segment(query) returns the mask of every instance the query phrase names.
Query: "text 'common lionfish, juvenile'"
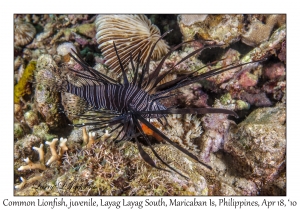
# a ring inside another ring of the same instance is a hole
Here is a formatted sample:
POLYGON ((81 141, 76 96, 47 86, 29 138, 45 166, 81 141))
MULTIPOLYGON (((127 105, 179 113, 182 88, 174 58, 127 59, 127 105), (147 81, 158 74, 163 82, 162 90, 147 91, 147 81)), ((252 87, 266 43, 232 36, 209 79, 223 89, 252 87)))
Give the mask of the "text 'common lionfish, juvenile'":
POLYGON ((67 79, 60 81, 61 85, 60 90, 66 92, 76 95, 85 100, 88 108, 84 111, 91 111, 98 114, 81 114, 80 117, 90 122, 73 125, 79 127, 87 125, 94 125, 93 130, 103 129, 107 127, 112 127, 111 132, 118 130, 118 133, 113 141, 131 140, 134 139, 137 145, 141 157, 151 166, 161 170, 170 171, 157 166, 150 156, 145 151, 142 147, 139 137, 143 138, 154 154, 163 164, 173 171, 186 178, 185 176, 172 167, 161 158, 154 149, 150 142, 149 138, 144 131, 145 126, 156 134, 159 138, 175 147, 182 152, 201 164, 210 169, 212 168, 201 161, 194 155, 186 149, 171 140, 151 123, 149 119, 155 119, 162 124, 163 118, 167 124, 166 114, 193 114, 222 113, 231 115, 238 117, 236 113, 230 110, 215 108, 188 108, 178 109, 164 106, 160 100, 174 96, 169 92, 180 88, 240 66, 246 65, 244 64, 230 65, 212 70, 203 74, 197 75, 198 70, 163 84, 159 84, 175 67, 197 53, 201 53, 204 49, 214 47, 209 46, 198 49, 189 54, 164 73, 159 74, 165 61, 173 52, 187 42, 181 43, 170 50, 161 60, 157 67, 149 74, 149 68, 151 56, 156 45, 165 36, 170 32, 165 32, 155 43, 152 47, 146 61, 142 66, 142 72, 138 75, 138 70, 141 63, 140 58, 143 52, 139 51, 136 64, 134 64, 132 56, 130 56, 130 62, 133 73, 133 78, 129 82, 115 43, 114 49, 117 56, 122 74, 123 84, 107 76, 92 68, 75 52, 69 55, 84 69, 79 71, 72 68, 68 68, 77 75, 76 81, 67 79))

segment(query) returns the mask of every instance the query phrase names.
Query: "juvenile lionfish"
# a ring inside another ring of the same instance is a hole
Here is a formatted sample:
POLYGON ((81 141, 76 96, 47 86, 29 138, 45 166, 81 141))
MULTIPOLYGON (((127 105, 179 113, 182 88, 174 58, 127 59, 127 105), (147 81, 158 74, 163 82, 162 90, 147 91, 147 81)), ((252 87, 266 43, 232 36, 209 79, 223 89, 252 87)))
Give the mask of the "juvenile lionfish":
POLYGON ((130 82, 123 67, 116 45, 114 43, 114 49, 117 56, 122 74, 123 84, 107 76, 92 68, 74 51, 70 56, 80 65, 83 70, 76 70, 73 68, 69 68, 70 71, 75 72, 77 78, 76 81, 67 79, 62 82, 62 91, 77 95, 85 101, 88 106, 88 110, 98 113, 98 115, 90 114, 84 114, 78 115, 82 118, 90 121, 88 123, 76 124, 74 126, 79 127, 89 125, 95 126, 92 130, 103 129, 107 127, 113 127, 112 132, 118 130, 118 133, 113 141, 131 140, 135 140, 140 154, 144 161, 156 168, 161 170, 170 171, 157 166, 150 156, 144 150, 138 137, 142 137, 158 159, 171 170, 186 178, 186 177, 163 160, 157 153, 150 142, 149 136, 147 136, 143 129, 145 126, 166 142, 172 145, 182 152, 209 169, 213 169, 209 165, 199 160, 195 155, 171 140, 151 123, 149 119, 155 119, 162 124, 162 118, 167 123, 165 116, 168 114, 195 114, 222 113, 239 117, 234 111, 216 108, 186 108, 180 109, 164 106, 160 101, 173 96, 170 92, 177 89, 221 73, 246 64, 229 65, 225 67, 215 69, 203 74, 197 75, 198 70, 163 84, 159 84, 176 66, 193 56, 212 46, 209 46, 198 49, 189 54, 164 73, 159 74, 165 61, 173 52, 187 42, 181 43, 170 50, 161 60, 157 67, 149 74, 149 68, 151 55, 158 41, 167 35, 166 31, 155 43, 152 47, 144 65, 142 65, 142 71, 139 76, 138 70, 141 63, 140 58, 143 52, 139 52, 136 64, 134 64, 132 56, 130 56, 130 62, 133 73, 133 77, 130 82))

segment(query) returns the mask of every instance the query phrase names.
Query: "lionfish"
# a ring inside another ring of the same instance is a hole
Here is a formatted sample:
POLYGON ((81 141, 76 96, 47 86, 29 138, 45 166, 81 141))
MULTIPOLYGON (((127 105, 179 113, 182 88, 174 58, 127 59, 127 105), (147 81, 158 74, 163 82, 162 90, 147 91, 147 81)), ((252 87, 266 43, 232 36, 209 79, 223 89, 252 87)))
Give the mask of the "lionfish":
POLYGON ((114 127, 110 132, 119 131, 113 141, 116 142, 127 140, 135 140, 140 154, 143 160, 155 168, 169 172, 173 171, 185 178, 188 178, 165 162, 158 154, 153 147, 149 137, 144 130, 145 126, 162 139, 207 168, 212 169, 209 165, 201 161, 192 153, 171 140, 150 122, 151 119, 155 119, 162 124, 163 117, 167 123, 166 115, 171 114, 195 114, 222 113, 239 117, 234 111, 218 108, 181 108, 167 107, 162 104, 161 100, 174 96, 169 92, 196 82, 246 64, 231 64, 227 66, 215 69, 199 75, 196 74, 199 70, 186 74, 171 81, 161 84, 160 83, 176 66, 205 49, 214 46, 209 46, 203 47, 194 51, 183 58, 166 72, 159 74, 165 61, 173 52, 187 42, 184 42, 172 48, 161 60, 155 69, 149 74, 150 59, 157 42, 167 35, 170 32, 166 32, 154 43, 146 60, 142 66, 140 58, 143 52, 139 51, 136 64, 130 54, 130 62, 133 73, 133 78, 129 81, 115 44, 114 49, 117 56, 122 74, 123 83, 117 81, 107 76, 92 68, 74 51, 70 56, 82 67, 81 71, 69 68, 70 71, 75 72, 77 77, 76 82, 66 80, 62 82, 62 91, 77 95, 85 101, 88 105, 88 110, 98 113, 98 115, 90 114, 79 114, 78 116, 90 122, 72 125, 78 127, 89 125, 95 126, 92 130, 103 129, 109 127, 114 127), (153 159, 145 151, 142 146, 142 141, 137 137, 142 137, 153 153, 169 170, 157 166, 153 159), (143 67, 140 75, 138 72, 140 65, 143 67))

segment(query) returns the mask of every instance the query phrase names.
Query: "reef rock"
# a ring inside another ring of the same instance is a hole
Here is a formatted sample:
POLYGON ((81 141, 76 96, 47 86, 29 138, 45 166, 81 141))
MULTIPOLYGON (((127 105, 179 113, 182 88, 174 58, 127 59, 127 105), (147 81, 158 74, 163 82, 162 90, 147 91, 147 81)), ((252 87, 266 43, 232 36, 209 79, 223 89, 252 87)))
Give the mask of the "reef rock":
POLYGON ((274 107, 260 108, 254 111, 241 123, 230 131, 228 138, 224 145, 224 150, 231 154, 233 162, 232 167, 235 167, 244 177, 253 179, 260 183, 272 182, 278 175, 285 165, 286 145, 286 135, 285 137, 286 128, 285 123, 286 119, 285 106, 282 104, 278 104, 274 107))
POLYGON ((191 40, 196 36, 204 40, 212 40, 219 44, 229 44, 238 41, 241 34, 243 30, 243 22, 242 24, 243 16, 241 15, 178 15, 178 22, 184 41, 191 40))

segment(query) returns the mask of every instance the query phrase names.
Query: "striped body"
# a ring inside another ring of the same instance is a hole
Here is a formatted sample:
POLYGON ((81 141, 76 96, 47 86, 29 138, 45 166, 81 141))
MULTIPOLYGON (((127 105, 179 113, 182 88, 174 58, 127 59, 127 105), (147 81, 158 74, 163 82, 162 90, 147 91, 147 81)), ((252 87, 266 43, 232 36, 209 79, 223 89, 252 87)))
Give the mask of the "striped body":
MULTIPOLYGON (((68 82, 66 92, 74 94, 82 98, 95 110, 105 109, 106 110, 115 111, 121 114, 126 114, 131 109, 138 111, 146 111, 153 110, 151 111, 162 110, 167 110, 160 102, 156 101, 152 103, 151 95, 150 95, 142 89, 137 86, 133 84, 123 85, 117 84, 83 85, 78 87, 68 82)), ((144 115, 144 117, 150 117, 149 115, 144 115)), ((158 115, 153 115, 152 117, 158 117, 158 115)))
POLYGON ((135 139, 137 146, 142 158, 149 164, 158 169, 170 172, 169 170, 159 167, 146 152, 141 145, 140 138, 144 139, 154 155, 166 166, 170 169, 183 177, 188 178, 171 166, 160 157, 152 146, 149 138, 146 134, 155 133, 156 138, 170 144, 191 158, 200 163, 207 168, 212 169, 209 165, 200 161, 196 156, 176 143, 171 140, 163 133, 152 124, 150 123, 149 118, 158 118, 157 121, 163 126, 168 125, 165 115, 170 114, 195 114, 218 113, 228 114, 238 116, 236 113, 230 110, 214 108, 195 108, 177 109, 170 107, 166 107, 161 104, 160 100, 168 98, 175 95, 170 93, 175 90, 232 69, 242 66, 246 64, 231 65, 214 69, 208 72, 198 75, 198 70, 179 77, 166 83, 159 84, 174 68, 185 60, 199 53, 206 48, 210 48, 211 46, 204 47, 196 50, 186 56, 174 65, 166 72, 160 73, 163 64, 168 56, 185 43, 182 43, 173 48, 169 53, 164 56, 154 70, 150 73, 149 69, 151 56, 155 46, 159 40, 167 34, 167 31, 152 47, 146 61, 142 66, 142 71, 139 76, 139 70, 140 58, 143 52, 139 52, 136 65, 134 67, 132 55, 130 54, 130 61, 133 72, 133 80, 129 82, 123 65, 115 44, 114 45, 115 52, 122 72, 123 84, 93 69, 73 50, 74 55, 70 55, 82 68, 82 70, 70 69, 77 77, 66 77, 66 81, 58 81, 62 85, 61 90, 78 96, 87 102, 91 111, 95 111, 96 115, 92 114, 81 114, 80 117, 89 121, 86 123, 76 124, 73 126, 80 127, 90 125, 95 126, 89 131, 111 127, 113 131, 119 132, 112 141, 119 141, 135 139), (165 124, 160 118, 165 118, 165 124), (101 116, 96 114, 101 112, 101 116))

